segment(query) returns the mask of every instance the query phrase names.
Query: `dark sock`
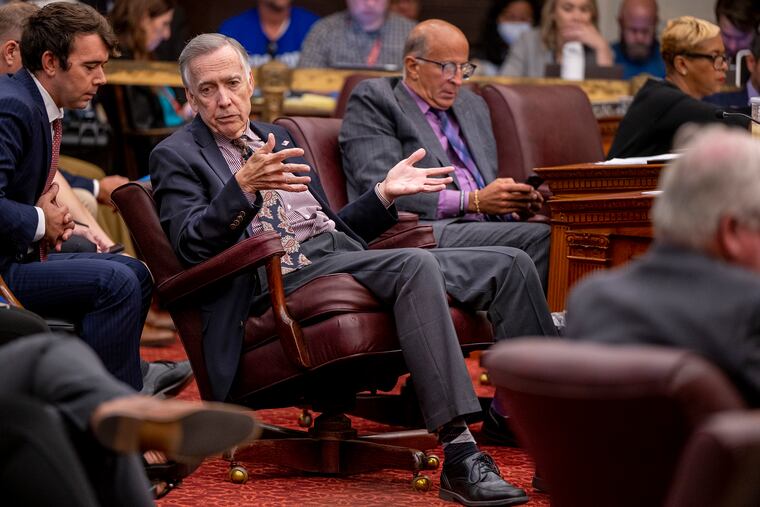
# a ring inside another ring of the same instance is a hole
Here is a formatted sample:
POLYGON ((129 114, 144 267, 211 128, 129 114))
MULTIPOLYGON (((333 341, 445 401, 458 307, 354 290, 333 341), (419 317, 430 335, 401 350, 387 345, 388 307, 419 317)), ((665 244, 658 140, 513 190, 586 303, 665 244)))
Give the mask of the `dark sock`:
POLYGON ((445 463, 452 466, 460 463, 473 454, 479 452, 479 449, 465 422, 460 418, 442 427, 438 433, 438 438, 443 447, 445 463))

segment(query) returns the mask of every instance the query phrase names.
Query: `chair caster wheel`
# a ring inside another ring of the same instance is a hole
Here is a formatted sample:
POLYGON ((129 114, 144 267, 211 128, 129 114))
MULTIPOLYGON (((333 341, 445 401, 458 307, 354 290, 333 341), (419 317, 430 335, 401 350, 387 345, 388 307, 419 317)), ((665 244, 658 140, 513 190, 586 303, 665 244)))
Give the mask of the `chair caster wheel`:
POLYGON ((490 379, 488 373, 484 371, 480 373, 479 378, 479 383, 482 385, 490 385, 490 379))
POLYGON ((228 473, 229 478, 232 483, 237 484, 243 484, 247 482, 248 478, 248 473, 245 467, 240 465, 236 465, 231 467, 228 473))
POLYGON ((428 476, 424 475, 418 475, 413 478, 412 485, 413 489, 418 492, 426 492, 430 490, 432 486, 432 481, 428 476))
POLYGON ((425 469, 430 470, 435 470, 439 468, 440 464, 440 459, 437 455, 431 454, 426 456, 425 461, 425 469))
POLYGON ((304 410, 300 416, 299 415, 298 424, 300 427, 307 428, 311 427, 313 420, 311 413, 307 410, 304 410))

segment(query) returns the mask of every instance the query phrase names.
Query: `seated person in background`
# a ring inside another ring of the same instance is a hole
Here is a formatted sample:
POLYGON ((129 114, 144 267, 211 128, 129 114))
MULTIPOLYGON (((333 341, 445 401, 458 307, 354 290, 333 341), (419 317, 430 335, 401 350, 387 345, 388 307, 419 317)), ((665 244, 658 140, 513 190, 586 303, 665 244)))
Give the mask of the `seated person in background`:
POLYGON ((292 0, 257 0, 258 8, 252 8, 223 22, 218 32, 238 40, 248 52, 251 67, 257 67, 275 58, 283 62, 289 67, 295 67, 298 63, 302 44, 311 27, 319 18, 314 14, 300 7, 292 7, 292 0))
POLYGON ((455 169, 453 182, 443 191, 435 194, 417 194, 399 198, 396 202, 399 209, 413 212, 432 225, 440 247, 505 246, 519 248, 530 255, 546 288, 550 228, 547 224, 529 223, 522 220, 533 215, 543 203, 542 195, 529 185, 498 177, 496 145, 486 104, 480 97, 461 85, 472 73, 472 65, 468 62, 469 48, 466 37, 457 27, 440 20, 427 20, 417 25, 410 34, 404 50, 404 78, 388 77, 366 80, 358 84, 349 99, 339 139, 348 188, 349 200, 353 201, 382 181, 395 161, 409 155, 421 147, 427 151, 422 166, 453 165, 455 169))
POLYGON ((724 85, 728 62, 719 29, 715 24, 689 16, 683 16, 669 21, 661 37, 661 52, 666 65, 666 76, 664 80, 649 79, 635 96, 634 100, 620 124, 618 131, 608 154, 608 158, 621 157, 650 156, 671 152, 674 134, 679 127, 689 122, 700 123, 725 122, 747 128, 747 120, 742 118, 720 118, 720 112, 715 106, 701 101, 703 97, 717 92, 724 85))
POLYGON ((511 48, 509 55, 501 69, 503 75, 519 77, 544 77, 547 64, 562 64, 563 46, 569 42, 579 42, 583 44, 586 65, 594 64, 598 66, 613 66, 614 55, 609 45, 597 28, 598 18, 598 10, 596 0, 547 0, 542 9, 540 26, 523 34, 511 48))
MULTIPOLYGON (((154 59, 154 51, 161 42, 169 39, 176 0, 116 0, 108 17, 118 38, 121 58, 147 62, 154 59)), ((189 105, 180 103, 174 90, 168 86, 143 86, 134 85, 122 87, 127 128, 138 131, 173 128, 183 124, 193 116, 189 105)), ((121 135, 121 126, 116 95, 110 87, 106 87, 98 94, 98 99, 103 106, 120 142, 127 142, 134 155, 137 175, 127 174, 134 177, 146 174, 150 151, 166 134, 147 135, 125 139, 121 135)), ((125 160, 117 159, 115 173, 126 174, 127 169, 125 160)))
POLYGON ((721 30, 721 36, 728 55, 734 62, 738 51, 749 48, 753 38, 757 35, 760 22, 760 8, 755 0, 717 0, 715 7, 715 14, 717 23, 721 30))
POLYGON ((304 41, 298 67, 364 67, 389 66, 395 69, 401 69, 403 44, 408 34, 414 26, 414 22, 388 11, 388 0, 346 0, 347 10, 335 13, 316 22, 304 41))
POLYGON ((750 47, 751 54, 747 55, 745 61, 750 75, 748 80, 739 91, 721 92, 705 97, 705 101, 716 105, 722 108, 735 109, 739 109, 746 114, 750 114, 749 106, 751 98, 760 96, 760 36, 755 36, 750 47))
MULTIPOLYGON (((205 456, 217 453, 252 437, 256 424, 250 415, 232 406, 159 399, 140 395, 108 374, 92 351, 76 337, 48 333, 21 336, 0 346, 0 447, 3 457, 0 467, 0 485, 5 505, 125 506, 134 507, 154 505, 144 466, 138 452, 150 450, 160 451, 188 464, 186 470, 195 467, 205 456)), ((25 314, 0 308, 0 344, 11 327, 22 325, 25 314)))
POLYGON ((65 189, 63 179, 60 187, 56 183, 62 108, 83 108, 105 81, 103 68, 116 41, 105 19, 88 6, 60 2, 48 5, 28 18, 21 45, 24 67, 14 75, 0 75, 0 273, 22 304, 36 313, 76 320, 83 340, 92 347, 112 374, 135 389, 150 388, 152 393, 167 387, 182 385, 192 376, 188 363, 140 363, 139 338, 151 300, 152 282, 150 274, 142 263, 127 256, 95 253, 59 254, 62 242, 74 234, 90 238, 91 229, 75 224, 68 205, 57 200, 65 189))
MULTIPOLYGON (((447 293, 469 308, 487 310, 497 339, 529 333, 556 334, 532 261, 520 250, 502 247, 428 250, 410 248, 367 251, 366 244, 394 224, 398 216, 393 201, 403 194, 440 191, 449 180, 437 178, 451 171, 451 167, 424 169, 412 167, 425 155, 422 149, 393 166, 384 180, 336 214, 327 205, 316 174, 298 176, 310 170, 285 128, 249 120, 254 81, 244 48, 235 41, 219 34, 202 34, 190 41, 180 57, 180 69, 189 99, 197 113, 195 120, 159 144, 151 155, 151 179, 161 222, 181 263, 194 266, 259 231, 278 231, 288 255, 283 257, 283 284, 287 294, 320 275, 348 272, 393 312, 400 344, 418 396, 428 431, 437 433, 444 446, 445 461, 441 478, 441 496, 476 502, 469 505, 517 504, 527 502, 526 492, 503 481, 491 458, 479 451, 462 417, 480 410, 462 355, 447 303, 447 293)), ((214 398, 226 400, 240 361, 244 329, 239 323, 247 318, 252 308, 268 304, 268 292, 256 288, 267 281, 246 273, 205 292, 201 311, 204 321, 204 351, 214 398)))
POLYGON ((419 19, 421 9, 420 0, 390 0, 390 11, 415 22, 419 19))
POLYGON ((536 18, 539 8, 534 0, 493 0, 480 31, 480 38, 473 51, 473 55, 477 64, 477 74, 490 76, 498 74, 501 67, 509 54, 510 49, 523 34, 531 29, 536 23, 536 18))
POLYGON ((705 127, 684 147, 686 152, 662 173, 660 184, 663 193, 656 197, 652 215, 655 241, 647 253, 623 267, 589 276, 572 289, 567 307, 566 336, 576 339, 610 343, 634 343, 666 345, 694 350, 720 367, 733 381, 752 406, 760 406, 760 246, 760 146, 748 133, 715 125, 705 127))
POLYGON ((656 0, 624 0, 621 4, 618 17, 618 22, 620 30, 620 41, 612 45, 615 56, 615 63, 623 67, 623 79, 629 79, 640 74, 644 73, 661 78, 665 77, 665 65, 662 58, 656 32, 658 20, 658 6, 656 0))

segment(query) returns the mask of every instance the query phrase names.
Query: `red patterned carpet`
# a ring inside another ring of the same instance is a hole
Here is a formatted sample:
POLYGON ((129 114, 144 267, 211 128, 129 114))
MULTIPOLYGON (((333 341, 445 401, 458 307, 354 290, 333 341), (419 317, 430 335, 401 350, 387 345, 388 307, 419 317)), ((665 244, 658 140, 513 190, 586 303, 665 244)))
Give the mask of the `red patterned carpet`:
MULTIPOLYGON (((219 458, 206 460, 202 466, 166 497, 157 503, 161 506, 225 506, 236 505, 281 506, 359 505, 366 506, 450 506, 455 504, 439 500, 437 494, 439 471, 428 472, 433 481, 433 488, 427 493, 414 492, 411 487, 411 473, 388 470, 348 477, 330 477, 302 475, 291 470, 273 466, 248 466, 249 480, 245 485, 232 484, 227 479, 227 462, 219 458)), ((542 507, 550 505, 546 495, 532 491, 530 485, 533 474, 533 461, 522 451, 503 447, 481 446, 492 455, 507 479, 527 490, 532 498, 527 506, 542 507)), ((266 422, 295 428, 299 413, 297 409, 260 410, 257 417, 266 422)), ((178 340, 172 347, 153 349, 143 347, 143 357, 148 360, 165 359, 177 360, 186 358, 178 340)), ((354 426, 362 433, 388 430, 389 427, 354 417, 354 426)), ((480 386, 476 381, 479 369, 475 360, 469 359, 468 364, 479 395, 492 395, 492 388, 480 386)), ((194 382, 178 397, 189 400, 200 399, 194 382)), ((472 428, 477 439, 479 424, 472 428)), ((442 457, 443 453, 440 448, 435 453, 442 457)))

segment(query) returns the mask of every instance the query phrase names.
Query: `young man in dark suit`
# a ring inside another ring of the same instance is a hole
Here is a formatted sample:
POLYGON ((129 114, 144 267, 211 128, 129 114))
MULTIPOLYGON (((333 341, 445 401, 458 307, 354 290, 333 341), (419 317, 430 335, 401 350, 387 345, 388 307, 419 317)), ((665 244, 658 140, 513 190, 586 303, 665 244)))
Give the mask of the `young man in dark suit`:
POLYGON ((68 208, 56 199, 58 187, 53 181, 59 157, 62 108, 84 108, 105 80, 103 67, 113 50, 116 39, 104 18, 85 5, 57 3, 47 6, 29 18, 20 44, 24 66, 17 74, 0 76, 0 272, 17 298, 30 310, 46 316, 62 316, 76 320, 82 339, 93 348, 111 373, 137 390, 143 389, 143 378, 149 379, 151 391, 180 385, 191 375, 188 364, 161 363, 141 364, 139 356, 139 338, 151 299, 152 281, 150 274, 141 262, 125 256, 105 254, 59 254, 61 242, 75 235, 87 236, 87 230, 73 221, 68 208))

